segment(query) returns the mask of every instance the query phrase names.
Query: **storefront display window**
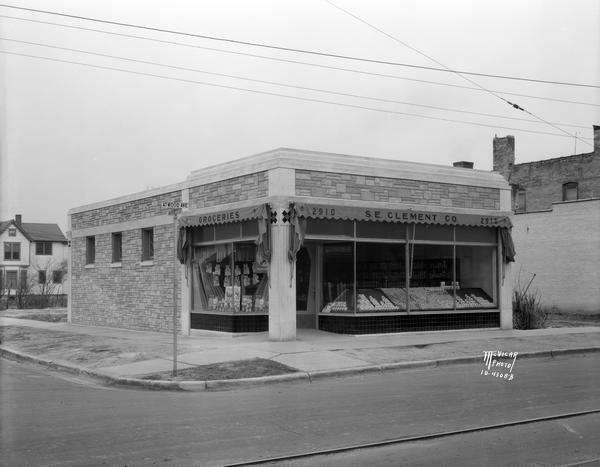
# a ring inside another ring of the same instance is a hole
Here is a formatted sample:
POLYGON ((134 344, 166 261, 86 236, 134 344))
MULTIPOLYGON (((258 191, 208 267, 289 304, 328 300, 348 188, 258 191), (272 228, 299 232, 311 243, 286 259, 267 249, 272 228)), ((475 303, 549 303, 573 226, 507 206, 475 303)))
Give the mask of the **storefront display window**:
POLYGON ((308 241, 314 241, 322 248, 321 263, 321 313, 343 313, 362 314, 465 310, 498 307, 497 275, 497 228, 389 222, 357 221, 309 218, 306 234, 308 241), (352 241, 334 241, 341 236, 352 237, 352 241))
POLYGON ((341 242, 339 243, 327 243, 323 244, 323 276, 322 287, 323 307, 322 312, 326 313, 333 312, 338 312, 345 313, 354 311, 354 242, 341 242))
POLYGON ((198 247, 195 251, 195 283, 197 287, 196 295, 198 303, 194 303, 195 311, 204 311, 228 313, 268 313, 268 267, 259 264, 256 260, 256 244, 243 242, 198 247))
POLYGON ((357 243, 356 281, 357 287, 357 312, 361 313, 402 311, 406 310, 406 285, 405 244, 367 243, 357 243))
POLYGON ((449 245, 423 244, 410 244, 409 248, 410 256, 409 267, 410 275, 409 291, 410 299, 410 310, 452 310, 454 306, 454 289, 453 285, 455 264, 453 258, 453 247, 449 245))
POLYGON ((461 265, 460 274, 457 274, 456 309, 488 308, 493 308, 497 306, 496 281, 496 276, 497 252, 496 247, 488 246, 456 246, 456 262, 461 265))

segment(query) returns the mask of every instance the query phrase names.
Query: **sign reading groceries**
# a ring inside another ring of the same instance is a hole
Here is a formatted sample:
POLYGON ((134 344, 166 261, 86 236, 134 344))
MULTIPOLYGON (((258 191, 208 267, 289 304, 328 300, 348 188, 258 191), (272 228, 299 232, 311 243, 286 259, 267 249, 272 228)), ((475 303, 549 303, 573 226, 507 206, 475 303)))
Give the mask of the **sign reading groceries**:
POLYGON ((449 225, 464 225, 494 227, 510 227, 510 219, 505 216, 484 216, 472 214, 446 213, 425 211, 365 208, 350 206, 333 206, 306 204, 297 203, 296 208, 299 216, 308 218, 332 219, 366 221, 436 224, 449 225))

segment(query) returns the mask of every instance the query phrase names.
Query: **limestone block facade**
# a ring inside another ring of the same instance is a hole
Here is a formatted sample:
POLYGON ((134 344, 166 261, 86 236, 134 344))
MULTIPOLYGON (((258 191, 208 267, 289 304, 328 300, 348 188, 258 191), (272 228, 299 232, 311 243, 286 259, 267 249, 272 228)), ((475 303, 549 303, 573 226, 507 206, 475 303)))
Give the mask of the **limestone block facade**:
MULTIPOLYGON (((474 219, 498 220, 510 215, 510 188, 501 176, 486 171, 289 149, 284 148, 191 172, 186 180, 178 184, 72 209, 69 213, 72 242, 71 261, 72 283, 69 322, 169 332, 172 328, 173 306, 177 309, 179 332, 187 334, 201 322, 217 327, 223 314, 201 311, 217 302, 208 289, 223 285, 224 278, 231 281, 229 288, 233 288, 233 270, 224 274, 223 268, 202 263, 208 256, 209 243, 214 245, 217 257, 228 255, 227 242, 218 240, 220 229, 235 227, 223 220, 248 212, 254 207, 268 206, 270 212, 269 233, 270 261, 265 267, 246 259, 247 280, 268 275, 268 319, 263 321, 259 313, 232 313, 240 326, 251 326, 253 330, 268 330, 270 339, 286 340, 295 338, 297 318, 296 277, 299 271, 295 260, 290 262, 290 211, 294 204, 311 203, 360 209, 385 209, 410 213, 417 211, 423 216, 429 212, 452 220, 461 215, 474 219), (173 218, 168 212, 168 203, 185 203, 180 219, 191 220, 194 255, 193 265, 176 263, 175 248, 177 231, 173 218), (145 259, 144 237, 153 228, 153 259, 145 259), (114 262, 115 234, 120 239, 121 251, 120 261, 114 262), (177 303, 173 303, 173 283, 177 290, 177 303), (205 219, 215 219, 216 226, 208 225, 205 219), (90 244, 94 250, 94 259, 90 261, 90 244), (211 236, 211 243, 206 240, 207 231, 211 236), (201 300, 203 294, 210 298, 201 300)), ((494 308, 490 313, 497 326, 512 327, 508 280, 501 280, 500 263, 495 256, 491 259, 499 286, 493 291, 494 308)), ((474 309, 447 320, 446 326, 471 326, 464 320, 477 314, 474 309)), ((254 217, 248 217, 249 222, 240 224, 241 237, 246 246, 252 244, 244 232, 254 232, 254 217)), ((410 318, 412 327, 428 320, 426 311, 421 318, 410 318)), ((313 240, 311 254, 314 261, 321 247, 313 240)), ((491 251, 499 244, 494 230, 491 251)), ((313 266, 310 277, 320 273, 313 266)), ((510 276, 510 264, 502 272, 510 276)), ((448 220, 449 229, 454 229, 452 221, 448 220)), ((317 309, 315 323, 321 318, 317 309)), ((235 274, 244 274, 241 267, 235 274)))

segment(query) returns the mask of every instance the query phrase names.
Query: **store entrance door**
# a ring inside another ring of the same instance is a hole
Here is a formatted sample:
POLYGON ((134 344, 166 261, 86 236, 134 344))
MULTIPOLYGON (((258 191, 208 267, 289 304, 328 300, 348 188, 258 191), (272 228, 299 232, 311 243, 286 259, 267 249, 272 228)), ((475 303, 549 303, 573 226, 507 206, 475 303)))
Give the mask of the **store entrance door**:
POLYGON ((314 271, 315 267, 315 263, 312 259, 315 253, 315 245, 308 245, 299 250, 297 254, 296 265, 296 312, 297 328, 304 329, 316 329, 315 288, 315 276, 314 271))

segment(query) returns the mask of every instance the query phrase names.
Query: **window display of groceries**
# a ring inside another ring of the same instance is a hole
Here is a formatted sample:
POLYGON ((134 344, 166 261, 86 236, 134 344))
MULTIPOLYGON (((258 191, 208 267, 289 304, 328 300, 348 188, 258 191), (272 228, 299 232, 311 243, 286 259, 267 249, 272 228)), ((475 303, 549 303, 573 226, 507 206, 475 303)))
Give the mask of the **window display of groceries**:
POLYGON ((362 312, 376 312, 399 311, 399 309, 385 294, 381 289, 358 289, 357 298, 357 311, 362 312))
POLYGON ((495 307, 493 300, 487 293, 480 288, 464 288, 456 291, 456 309, 477 308, 483 308, 481 307, 491 308, 495 307))
POLYGON ((198 269, 200 282, 200 296, 202 304, 202 308, 208 311, 231 313, 268 312, 268 275, 260 271, 255 262, 236 262, 232 268, 227 257, 222 263, 217 262, 213 255, 209 260, 199 265, 198 269))
MULTIPOLYGON (((406 288, 375 288, 373 289, 357 289, 357 311, 365 313, 406 311, 406 288)), ((409 297, 411 310, 450 310, 454 308, 454 296, 452 287, 442 286, 438 287, 411 287, 409 297)), ((456 309, 481 308, 489 308, 495 306, 492 299, 480 288, 456 289, 456 309)), ((347 311, 347 309, 340 310, 341 305, 331 307, 328 311, 347 311)))
POLYGON ((351 304, 353 300, 352 296, 352 292, 349 290, 345 290, 337 296, 334 301, 326 304, 321 313, 343 313, 348 312, 353 310, 351 304))

